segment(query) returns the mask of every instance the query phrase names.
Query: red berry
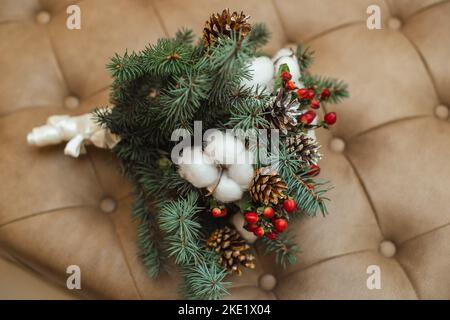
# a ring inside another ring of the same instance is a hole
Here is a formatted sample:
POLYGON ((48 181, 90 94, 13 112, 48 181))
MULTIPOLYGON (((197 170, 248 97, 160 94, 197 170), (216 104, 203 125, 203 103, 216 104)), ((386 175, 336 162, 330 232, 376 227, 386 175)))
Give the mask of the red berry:
POLYGON ((265 208, 264 208, 263 212, 263 216, 268 219, 271 219, 274 215, 274 209, 271 207, 267 207, 265 208))
POLYGON ((313 101, 312 99, 311 106, 313 109, 318 109, 320 108, 320 104, 318 100, 314 99, 313 101))
POLYGON ((264 235, 264 231, 263 227, 258 227, 252 232, 258 237, 262 237, 264 235))
POLYGON ((273 232, 272 232, 268 234, 267 237, 267 238, 271 240, 275 240, 277 236, 277 233, 273 232))
POLYGON ((302 99, 307 99, 308 95, 308 90, 304 88, 300 88, 302 89, 297 90, 297 92, 296 92, 299 98, 300 97, 302 99))
POLYGON ((286 220, 284 219, 276 219, 274 222, 274 226, 277 232, 281 233, 285 231, 288 226, 288 224, 286 220))
POLYGON ((310 166, 310 170, 307 174, 307 175, 312 177, 317 176, 320 172, 320 167, 316 165, 312 165, 310 166))
POLYGON ((225 207, 221 209, 221 217, 225 217, 227 214, 227 208, 225 207))
POLYGON ((288 72, 287 71, 283 71, 281 74, 281 77, 283 81, 288 81, 292 79, 292 75, 288 72))
POLYGON ((211 210, 211 213, 214 218, 219 218, 224 216, 221 214, 223 214, 221 209, 217 207, 216 207, 211 210))
POLYGON ((302 123, 307 124, 311 124, 315 118, 316 116, 315 112, 311 110, 309 110, 302 115, 301 114, 299 121, 302 123))
POLYGON ((248 223, 252 224, 256 223, 259 219, 258 215, 256 214, 258 213, 252 212, 247 212, 245 215, 245 219, 248 223))
POLYGON ((288 199, 283 202, 283 206, 286 211, 286 212, 291 213, 295 211, 296 209, 296 204, 295 200, 291 199, 288 199))
POLYGON ((294 90, 296 87, 295 83, 292 81, 287 81, 285 85, 285 89, 289 91, 294 90))
POLYGON ((307 92, 307 97, 310 101, 311 100, 315 97, 315 91, 312 89, 308 89, 307 92))
POLYGON ((324 88, 321 93, 321 98, 325 99, 329 97, 330 95, 330 90, 328 88, 324 88))
POLYGON ((253 232, 258 226, 255 224, 247 224, 246 227, 247 230, 251 232, 253 232))
POLYGON ((326 114, 325 113, 324 119, 325 123, 329 125, 334 125, 332 124, 336 123, 337 117, 335 112, 330 112, 326 114))

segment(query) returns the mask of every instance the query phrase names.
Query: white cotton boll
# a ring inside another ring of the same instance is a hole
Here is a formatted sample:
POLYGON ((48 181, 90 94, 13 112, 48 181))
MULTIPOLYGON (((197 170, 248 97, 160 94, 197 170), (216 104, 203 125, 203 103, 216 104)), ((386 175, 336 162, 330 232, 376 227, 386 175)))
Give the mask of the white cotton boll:
POLYGON ((241 84, 247 88, 259 86, 257 87, 262 88, 266 88, 267 91, 271 92, 273 89, 274 65, 270 58, 262 56, 263 57, 258 57, 253 59, 249 66, 249 70, 253 78, 249 80, 244 78, 241 84))
POLYGON ((207 138, 207 145, 205 149, 205 153, 212 159, 218 163, 225 165, 236 163, 238 158, 241 153, 245 152, 245 147, 243 143, 239 140, 235 138, 232 134, 226 133, 220 131, 216 131, 207 138))
POLYGON ((224 172, 213 194, 214 198, 221 202, 226 203, 236 201, 242 198, 243 191, 239 185, 233 180, 229 178, 226 172, 224 172))
POLYGON ((242 189, 244 190, 248 189, 248 186, 253 176, 253 162, 254 158, 252 153, 247 150, 239 155, 236 163, 229 166, 228 169, 228 173, 229 177, 239 184, 242 189))
POLYGON ((275 63, 279 58, 293 55, 295 52, 290 48, 282 48, 272 57, 272 61, 275 63))
POLYGON ((292 49, 286 48, 282 48, 284 49, 279 50, 272 60, 273 60, 275 67, 275 72, 279 72, 278 71, 281 65, 286 64, 288 65, 290 72, 292 76, 292 79, 298 88, 302 88, 304 86, 300 80, 300 70, 298 62, 295 53, 292 49))
POLYGON ((216 182, 219 176, 219 172, 217 168, 211 159, 206 155, 202 151, 201 147, 195 147, 193 148, 189 147, 184 149, 179 163, 179 173, 181 177, 189 181, 193 185, 198 188, 203 188, 207 187, 216 182))
POLYGON ((253 176, 254 168, 253 170, 253 165, 249 164, 234 164, 229 166, 228 171, 230 178, 234 180, 243 190, 247 190, 251 180, 252 180, 253 176))

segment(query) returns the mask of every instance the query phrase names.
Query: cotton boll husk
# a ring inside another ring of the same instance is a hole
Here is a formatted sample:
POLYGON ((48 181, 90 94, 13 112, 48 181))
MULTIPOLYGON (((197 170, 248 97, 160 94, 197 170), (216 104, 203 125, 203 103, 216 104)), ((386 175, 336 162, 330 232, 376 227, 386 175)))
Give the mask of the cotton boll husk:
POLYGON ((248 151, 246 151, 242 154, 241 154, 236 164, 233 164, 228 167, 228 173, 229 177, 239 184, 242 189, 244 190, 248 189, 249 184, 253 176, 254 169, 252 164, 253 162, 253 155, 248 151))
POLYGON ((289 68, 290 72, 292 76, 292 79, 298 88, 302 88, 303 84, 300 80, 300 70, 297 58, 293 50, 288 48, 284 48, 279 50, 272 60, 273 60, 275 66, 275 72, 277 72, 282 64, 287 64, 289 68))
POLYGON ((245 152, 245 147, 241 140, 235 138, 232 134, 226 133, 220 131, 216 131, 211 135, 207 139, 207 145, 205 149, 205 153, 212 159, 218 163, 225 165, 236 163, 238 158, 241 153, 245 152))
POLYGON ((253 87, 256 88, 257 85, 260 88, 265 88, 270 93, 273 89, 274 65, 270 58, 263 56, 260 57, 257 57, 252 60, 250 64, 249 69, 252 79, 249 80, 244 78, 240 84, 247 88, 253 87))
POLYGON ((207 187, 216 182, 219 176, 219 172, 216 166, 213 162, 207 155, 203 153, 201 147, 189 147, 183 149, 182 155, 180 159, 179 169, 179 173, 181 177, 189 181, 193 185, 198 188, 203 188, 207 187))
MULTIPOLYGON (((213 194, 214 198, 222 202, 226 203, 236 201, 242 198, 243 191, 239 185, 233 180, 229 178, 226 172, 224 172, 213 194)), ((212 186, 208 187, 211 188, 212 186)))

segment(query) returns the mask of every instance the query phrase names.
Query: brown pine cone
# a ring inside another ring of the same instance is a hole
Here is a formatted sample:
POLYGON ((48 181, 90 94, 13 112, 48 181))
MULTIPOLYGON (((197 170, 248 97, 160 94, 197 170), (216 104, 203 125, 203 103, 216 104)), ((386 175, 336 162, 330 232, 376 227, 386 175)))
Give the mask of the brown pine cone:
POLYGON ((295 154, 296 157, 300 162, 302 166, 306 166, 317 165, 318 161, 322 158, 322 156, 319 151, 320 145, 312 138, 305 134, 301 133, 296 135, 290 136, 286 138, 286 142, 287 150, 291 153, 295 154))
POLYGON ((255 171, 254 176, 250 184, 249 188, 249 192, 254 202, 261 203, 267 206, 267 205, 272 204, 277 205, 280 199, 286 198, 284 193, 287 189, 287 185, 281 178, 276 171, 269 167, 264 167, 255 171))
POLYGON ((254 255, 248 252, 250 247, 235 229, 225 226, 225 227, 214 231, 207 240, 207 247, 211 250, 213 250, 220 255, 219 262, 222 266, 226 268, 230 273, 234 272, 238 275, 243 274, 239 266, 243 266, 250 269, 254 269, 255 267, 254 261, 255 259, 254 255))
POLYGON ((279 89, 277 96, 273 98, 271 103, 268 109, 268 119, 271 123, 273 128, 279 129, 282 133, 286 134, 290 131, 294 130, 297 125, 297 118, 301 113, 298 109, 299 105, 293 97, 291 93, 285 94, 283 90, 279 89))
POLYGON ((203 40, 206 48, 213 45, 216 40, 222 35, 226 36, 231 37, 232 32, 238 32, 243 39, 251 30, 251 25, 247 22, 250 16, 246 16, 243 12, 239 13, 236 12, 230 13, 230 11, 227 7, 222 13, 212 14, 209 20, 205 22, 205 25, 203 31, 203 40))

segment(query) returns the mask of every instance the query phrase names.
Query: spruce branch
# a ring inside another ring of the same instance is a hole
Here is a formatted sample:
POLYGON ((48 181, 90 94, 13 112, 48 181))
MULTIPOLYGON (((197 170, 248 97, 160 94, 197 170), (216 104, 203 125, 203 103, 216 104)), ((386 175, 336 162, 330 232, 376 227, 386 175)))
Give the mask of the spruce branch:
POLYGON ((306 48, 301 44, 297 46, 296 55, 300 69, 301 73, 305 73, 307 69, 311 66, 314 61, 314 50, 313 52, 310 48, 306 48))
POLYGON ((147 269, 147 273, 152 278, 156 278, 162 271, 168 271, 168 267, 169 265, 168 260, 165 254, 165 250, 160 231, 154 213, 147 212, 148 206, 142 198, 137 195, 132 208, 132 218, 140 220, 137 232, 139 255, 147 269))
POLYGON ((275 253, 275 257, 276 263, 284 268, 288 265, 295 264, 297 260, 296 254, 301 251, 299 247, 296 243, 295 238, 288 232, 283 233, 278 235, 277 239, 271 240, 263 237, 262 241, 265 247, 265 253, 267 254, 272 252, 275 253))
POLYGON ((348 86, 345 82, 337 79, 323 76, 304 74, 302 80, 306 88, 313 88, 317 92, 321 92, 324 88, 328 88, 330 92, 330 96, 326 100, 322 100, 322 102, 329 103, 337 103, 341 102, 345 98, 349 97, 348 86))
POLYGON ((194 39, 194 35, 192 29, 183 28, 179 30, 178 30, 175 35, 175 40, 183 44, 192 44, 194 39))
POLYGON ((254 50, 258 49, 262 47, 268 43, 270 37, 270 33, 265 24, 261 23, 257 23, 252 26, 252 30, 251 31, 247 36, 247 42, 250 47, 254 48, 254 50))
POLYGON ((217 45, 211 49, 210 54, 211 71, 214 76, 212 83, 213 83, 209 100, 214 104, 221 107, 228 104, 228 97, 230 96, 234 89, 238 87, 243 79, 250 79, 251 76, 247 64, 251 57, 252 51, 248 44, 247 37, 243 41, 238 34, 232 33, 232 37, 220 37, 217 42, 217 45))
POLYGON ((140 56, 134 52, 130 54, 126 51, 122 57, 116 53, 111 59, 111 62, 107 64, 107 68, 110 72, 113 78, 122 83, 131 81, 135 80, 140 77, 144 74, 144 69, 142 66, 142 61, 140 56))
POLYGON ((241 86, 232 94, 230 110, 231 114, 226 126, 231 127, 235 130, 246 130, 260 128, 269 129, 270 124, 265 117, 265 110, 270 100, 270 96, 264 93, 262 89, 258 88, 246 88, 241 86))
POLYGON ((218 300, 229 294, 227 289, 232 283, 224 281, 227 274, 227 271, 218 264, 215 257, 212 256, 196 265, 189 265, 183 268, 182 272, 184 276, 184 283, 181 287, 181 290, 186 298, 192 300, 218 300))
POLYGON ((197 215, 202 209, 197 206, 198 194, 194 192, 190 192, 186 197, 175 200, 168 201, 161 206, 159 210, 159 223, 161 230, 165 232, 167 236, 166 241, 168 245, 167 253, 175 258, 177 264, 186 264, 199 261, 201 258, 199 250, 199 241, 201 237, 200 229, 201 225, 199 224, 197 215))
POLYGON ((158 40, 156 45, 146 47, 143 52, 143 58, 146 71, 161 77, 168 77, 174 75, 178 75, 188 70, 191 63, 192 46, 181 43, 175 39, 162 38, 158 40))
POLYGON ((331 189, 329 185, 328 181, 308 179, 297 175, 291 177, 287 182, 288 189, 288 193, 292 195, 296 202, 299 210, 309 216, 315 216, 319 210, 325 217, 328 213, 326 202, 330 200, 323 195, 331 189))

